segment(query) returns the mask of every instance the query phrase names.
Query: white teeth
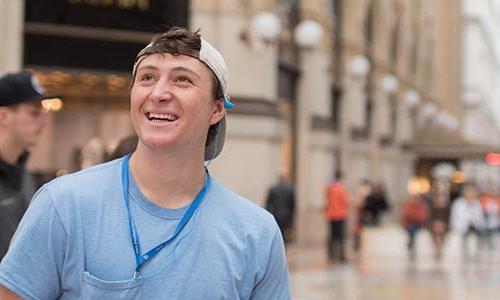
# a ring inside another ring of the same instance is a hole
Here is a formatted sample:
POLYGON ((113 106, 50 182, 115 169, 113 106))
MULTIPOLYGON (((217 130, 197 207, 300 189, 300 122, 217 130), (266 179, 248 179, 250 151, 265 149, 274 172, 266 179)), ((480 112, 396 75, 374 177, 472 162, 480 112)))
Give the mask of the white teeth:
POLYGON ((148 117, 150 120, 155 119, 161 120, 174 121, 178 119, 178 117, 174 115, 168 114, 153 113, 149 113, 148 117))

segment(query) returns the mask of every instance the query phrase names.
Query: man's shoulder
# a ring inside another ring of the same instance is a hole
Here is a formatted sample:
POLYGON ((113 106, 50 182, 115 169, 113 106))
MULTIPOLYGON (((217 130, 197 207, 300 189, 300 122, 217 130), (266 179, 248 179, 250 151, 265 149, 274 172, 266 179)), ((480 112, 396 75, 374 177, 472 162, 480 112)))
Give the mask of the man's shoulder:
POLYGON ((115 175, 117 170, 118 172, 121 166, 122 158, 115 160, 99 164, 76 172, 65 175, 55 179, 48 184, 55 184, 53 185, 62 184, 67 184, 73 181, 88 180, 95 180, 97 176, 104 176, 115 175))
POLYGON ((80 191, 87 193, 94 191, 98 191, 109 186, 110 184, 119 183, 120 181, 120 168, 122 159, 117 159, 112 161, 93 166, 74 173, 68 174, 57 178, 44 185, 44 187, 51 192, 60 193, 72 192, 72 193, 80 191))

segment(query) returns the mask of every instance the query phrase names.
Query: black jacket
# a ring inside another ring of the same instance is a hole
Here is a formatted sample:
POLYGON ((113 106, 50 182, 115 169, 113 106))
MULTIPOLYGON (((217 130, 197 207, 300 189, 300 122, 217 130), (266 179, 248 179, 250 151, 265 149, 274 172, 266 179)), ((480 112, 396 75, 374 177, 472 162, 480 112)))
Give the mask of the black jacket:
POLYGON ((9 165, 0 158, 0 260, 4 256, 7 251, 11 239, 27 207, 29 202, 35 191, 35 187, 33 177, 25 170, 25 164, 28 156, 26 152, 21 157, 16 165, 9 165))
POLYGON ((266 205, 266 209, 274 215, 275 219, 279 222, 292 222, 294 214, 295 208, 295 201, 294 190, 292 186, 284 183, 279 183, 270 189, 267 198, 266 205))

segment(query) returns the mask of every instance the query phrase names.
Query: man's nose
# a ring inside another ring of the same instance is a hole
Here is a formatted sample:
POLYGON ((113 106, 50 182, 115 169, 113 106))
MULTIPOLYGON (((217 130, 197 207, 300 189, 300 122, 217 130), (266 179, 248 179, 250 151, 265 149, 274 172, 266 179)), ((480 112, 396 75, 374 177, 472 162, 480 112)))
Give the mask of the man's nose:
POLYGON ((163 101, 168 101, 172 99, 172 87, 170 83, 165 79, 161 79, 163 80, 159 80, 155 86, 150 98, 154 101, 162 102, 163 101))

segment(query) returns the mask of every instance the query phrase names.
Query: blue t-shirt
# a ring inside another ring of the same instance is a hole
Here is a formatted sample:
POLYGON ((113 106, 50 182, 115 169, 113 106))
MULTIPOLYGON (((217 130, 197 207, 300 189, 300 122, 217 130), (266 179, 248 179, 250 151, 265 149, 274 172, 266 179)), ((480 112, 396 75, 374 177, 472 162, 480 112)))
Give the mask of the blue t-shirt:
MULTIPOLYGON (((212 179, 201 205, 176 239, 142 267, 140 279, 132 279, 136 264, 128 223, 128 217, 122 194, 120 173, 123 158, 59 178, 47 184, 37 192, 14 237, 9 250, 0 265, 0 283, 25 299, 201 299, 290 299, 289 280, 283 242, 278 228, 272 216, 257 205, 235 194, 216 181, 212 179)), ((150 202, 141 192, 130 175, 129 193, 131 214, 138 231, 143 254, 169 238, 187 209, 164 209, 150 202)))

